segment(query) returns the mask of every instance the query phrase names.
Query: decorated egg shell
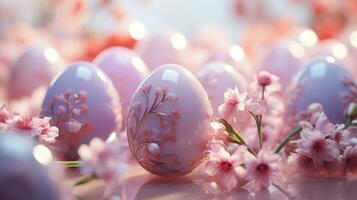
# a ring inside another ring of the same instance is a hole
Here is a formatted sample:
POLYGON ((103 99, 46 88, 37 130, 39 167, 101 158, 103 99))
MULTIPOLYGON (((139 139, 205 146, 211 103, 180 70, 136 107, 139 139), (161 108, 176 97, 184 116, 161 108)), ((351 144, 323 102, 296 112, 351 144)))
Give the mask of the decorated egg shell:
POLYGON ((233 88, 238 87, 240 92, 247 90, 247 83, 244 77, 240 74, 230 65, 226 64, 222 62, 211 62, 204 66, 198 71, 197 76, 204 88, 207 93, 209 99, 212 106, 214 115, 218 117, 218 107, 224 103, 224 94, 229 88, 233 88))
POLYGON ((80 145, 84 143, 88 143, 94 137, 98 137, 106 140, 111 133, 121 128, 121 110, 119 98, 111 81, 100 69, 89 63, 83 62, 79 62, 71 65, 50 84, 46 96, 42 105, 41 114, 42 117, 51 117, 51 124, 59 128, 59 134, 55 144, 51 147, 58 157, 63 160, 76 160, 78 157, 77 150, 80 145))
POLYGON ((60 197, 58 189, 52 179, 46 166, 48 161, 50 161, 51 155, 46 154, 42 151, 44 147, 41 145, 34 145, 29 138, 13 133, 4 133, 0 135, 0 158, 2 161, 0 164, 0 195, 1 199, 12 199, 16 200, 25 199, 52 200, 59 200, 60 197))
POLYGON ((212 109, 207 95, 199 81, 188 70, 181 66, 173 64, 168 64, 159 67, 148 76, 139 87, 132 99, 128 115, 127 128, 128 139, 130 148, 134 156, 141 166, 151 173, 161 176, 181 176, 189 173, 200 164, 206 145, 210 138, 209 129, 209 124, 212 114, 212 109))
POLYGON ((264 70, 274 74, 280 78, 279 81, 284 89, 290 82, 293 77, 298 71, 302 66, 300 59, 304 56, 304 47, 300 44, 296 42, 290 41, 281 41, 269 48, 264 52, 260 61, 258 65, 258 70, 260 71, 264 70))
POLYGON ((10 99, 19 99, 31 95, 38 87, 43 86, 47 87, 50 83, 54 76, 58 73, 62 72, 64 68, 60 57, 57 51, 50 47, 38 45, 36 46, 32 46, 25 50, 12 66, 10 70, 10 73, 7 85, 8 97, 10 99))
POLYGON ((323 107, 329 120, 334 123, 344 123, 346 119, 345 114, 345 109, 349 102, 353 101, 357 103, 357 93, 355 92, 357 88, 356 84, 348 72, 342 67, 336 63, 335 59, 331 57, 320 59, 318 59, 310 63, 305 67, 300 70, 289 87, 288 112, 289 115, 298 119, 303 115, 309 105, 316 102, 320 103, 323 107))
POLYGON ((170 29, 162 29, 162 30, 155 32, 143 39, 139 41, 136 47, 138 54, 144 61, 147 65, 150 70, 152 70, 161 65, 168 63, 179 63, 180 55, 186 47, 187 42, 185 37, 180 33, 174 30, 170 29))
POLYGON ((126 115, 131 98, 136 89, 144 79, 149 72, 149 71, 144 63, 135 53, 130 50, 126 48, 117 47, 113 47, 104 51, 96 57, 94 62, 100 69, 106 73, 108 77, 112 80, 113 84, 119 95, 122 109, 124 117, 126 115))

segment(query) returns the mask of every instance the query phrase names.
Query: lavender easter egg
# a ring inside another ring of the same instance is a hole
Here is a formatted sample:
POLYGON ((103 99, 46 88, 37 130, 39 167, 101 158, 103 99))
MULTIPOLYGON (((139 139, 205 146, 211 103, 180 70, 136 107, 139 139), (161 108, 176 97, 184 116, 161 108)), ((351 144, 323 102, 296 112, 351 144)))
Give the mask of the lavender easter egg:
POLYGON ((344 123, 346 119, 345 114, 345 109, 349 102, 353 101, 357 102, 357 87, 349 73, 341 66, 335 62, 335 61, 331 56, 324 59, 318 59, 310 63, 302 69, 300 71, 294 79, 290 86, 288 94, 289 95, 288 104, 288 112, 290 116, 299 118, 306 110, 309 105, 318 101, 323 107, 329 120, 334 123, 344 123))
POLYGON ((132 96, 136 89, 144 79, 149 72, 148 68, 146 66, 142 60, 132 51, 126 48, 118 47, 114 47, 106 50, 97 56, 94 62, 100 69, 106 73, 108 77, 112 80, 113 84, 119 95, 122 109, 123 113, 123 116, 126 116, 129 104, 132 96))
POLYGON ((18 135, 15 133, 2 133, 0 136, 0 158, 3 162, 0 162, 0 195, 1 199, 11 199, 16 200, 27 199, 50 200, 59 200, 60 198, 59 192, 50 176, 49 172, 44 161, 44 154, 42 154, 37 150, 41 150, 40 145, 36 146, 32 143, 30 139, 22 135, 18 135))
POLYGON ((287 41, 282 41, 269 48, 264 52, 260 61, 258 65, 258 70, 265 70, 277 75, 280 79, 281 84, 284 89, 290 82, 293 77, 298 71, 302 66, 302 64, 300 60, 304 54, 304 50, 303 46, 298 43, 290 41, 286 42, 287 41))
POLYGON ((244 77, 240 74, 230 65, 226 64, 222 62, 212 62, 200 68, 197 74, 199 80, 203 86, 208 96, 213 109, 214 116, 218 116, 218 107, 224 103, 224 94, 229 88, 233 88, 238 87, 239 91, 247 91, 247 83, 244 77))
POLYGON ((100 69, 89 63, 83 62, 79 62, 69 66, 64 72, 54 79, 48 89, 46 96, 42 105, 41 114, 42 118, 46 116, 51 117, 51 124, 59 128, 59 136, 55 144, 51 147, 58 157, 65 160, 76 160, 78 157, 77 150, 80 145, 84 143, 88 143, 94 137, 106 139, 112 132, 121 129, 121 110, 119 98, 115 89, 109 78, 100 69))
POLYGON ((128 139, 130 148, 134 156, 141 166, 151 173, 161 176, 179 176, 187 174, 197 167, 203 157, 203 153, 207 143, 210 138, 209 131, 209 124, 212 114, 212 109, 208 97, 199 81, 188 70, 181 66, 172 64, 168 64, 159 67, 150 74, 142 83, 132 98, 128 115, 127 128, 128 139))
POLYGON ((10 99, 19 99, 31 95, 38 87, 43 86, 47 87, 50 83, 54 76, 58 73, 62 72, 64 68, 60 57, 57 51, 50 47, 37 45, 27 48, 14 63, 11 68, 9 77, 7 85, 8 97, 10 99))

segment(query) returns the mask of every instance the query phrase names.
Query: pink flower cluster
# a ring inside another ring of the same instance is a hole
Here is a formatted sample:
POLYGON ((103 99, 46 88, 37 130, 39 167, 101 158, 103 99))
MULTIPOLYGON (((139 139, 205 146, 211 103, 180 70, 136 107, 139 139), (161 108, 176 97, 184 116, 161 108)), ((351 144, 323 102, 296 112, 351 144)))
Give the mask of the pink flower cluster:
POLYGON ((255 81, 251 83, 247 92, 242 92, 236 87, 233 89, 228 89, 224 96, 224 103, 219 106, 219 117, 224 119, 230 123, 234 128, 239 129, 242 134, 247 137, 247 141, 251 148, 258 151, 259 148, 257 134, 256 135, 257 128, 255 123, 251 120, 244 121, 244 125, 242 124, 235 125, 235 122, 242 118, 246 119, 250 118, 249 114, 257 116, 264 115, 264 119, 261 124, 262 128, 263 140, 268 150, 276 146, 276 143, 280 141, 282 136, 281 132, 283 112, 284 113, 283 101, 281 97, 278 93, 281 89, 278 77, 266 71, 262 71, 256 75, 255 81), (263 92, 266 95, 262 95, 263 92))
POLYGON ((0 133, 20 133, 32 137, 36 137, 40 143, 48 144, 56 142, 56 137, 58 137, 58 133, 59 131, 57 127, 50 125, 50 118, 48 117, 43 118, 24 116, 17 114, 10 114, 7 108, 3 105, 0 109, 0 133))
POLYGON ((278 77, 265 71, 263 71, 258 74, 255 81, 251 84, 250 83, 249 92, 240 92, 238 88, 236 87, 232 89, 228 89, 224 96, 224 103, 219 106, 219 112, 221 118, 227 119, 231 117, 235 117, 239 116, 242 112, 247 111, 259 115, 265 111, 267 106, 267 102, 260 96, 262 88, 266 88, 264 94, 270 95, 280 89, 280 85, 278 81, 278 77))
POLYGON ((314 103, 309 106, 307 112, 308 120, 299 122, 303 130, 300 133, 300 139, 291 142, 296 145, 294 152, 290 154, 288 161, 291 166, 295 166, 297 171, 303 174, 311 176, 334 176, 338 174, 344 176, 348 173, 352 173, 357 172, 357 145, 356 141, 357 131, 357 127, 353 126, 350 124, 345 125, 343 124, 334 124, 329 121, 320 104, 314 103))
POLYGON ((128 170, 127 162, 129 154, 127 153, 127 149, 122 146, 119 140, 115 140, 108 142, 106 142, 99 138, 93 138, 89 144, 89 145, 84 144, 80 146, 78 152, 83 163, 82 166, 83 172, 88 173, 92 173, 97 177, 102 179, 108 183, 113 185, 117 185, 121 183, 121 176, 128 170))
POLYGON ((231 143, 226 146, 223 142, 215 141, 210 144, 208 152, 208 160, 205 167, 207 174, 211 176, 222 192, 229 192, 235 188, 240 187, 247 187, 256 190, 260 190, 268 188, 273 183, 281 183, 284 179, 283 175, 280 170, 281 162, 280 156, 269 151, 261 150, 256 157, 249 153, 246 147, 231 143))

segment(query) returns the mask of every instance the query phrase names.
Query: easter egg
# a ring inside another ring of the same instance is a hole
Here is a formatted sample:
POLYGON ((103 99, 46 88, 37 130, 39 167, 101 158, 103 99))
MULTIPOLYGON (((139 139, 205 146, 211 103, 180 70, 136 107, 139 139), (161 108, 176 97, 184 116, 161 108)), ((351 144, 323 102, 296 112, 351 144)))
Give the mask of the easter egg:
POLYGON ((30 47, 24 51, 11 67, 8 81, 7 85, 8 97, 10 99, 18 99, 30 96, 38 87, 43 86, 47 87, 55 75, 63 71, 63 66, 60 58, 58 52, 54 49, 50 47, 42 46, 39 45, 30 47))
POLYGON ((320 103, 323 107, 329 120, 334 123, 344 123, 346 119, 345 114, 345 109, 349 102, 353 101, 357 102, 356 84, 350 75, 343 67, 336 63, 335 59, 331 57, 326 57, 328 58, 314 60, 306 66, 300 70, 289 87, 288 97, 288 114, 293 117, 304 113, 309 105, 316 102, 320 103))
POLYGON ((80 145, 84 143, 88 143, 94 137, 98 137, 106 140, 111 133, 121 128, 121 110, 119 98, 111 81, 102 71, 90 63, 82 62, 71 64, 62 74, 55 78, 49 87, 42 106, 41 113, 42 118, 46 116, 51 117, 51 124, 59 128, 59 134, 55 144, 51 147, 58 157, 64 160, 76 160, 78 157, 77 150, 80 145))
POLYGON ((168 29, 162 29, 164 30, 154 32, 138 42, 136 49, 138 55, 142 58, 149 68, 151 70, 161 65, 169 63, 180 63, 180 55, 187 46, 187 42, 185 36, 178 32, 174 30, 168 29))
POLYGON ((233 88, 238 87, 239 91, 247 91, 247 83, 244 77, 239 73, 230 65, 226 64, 222 62, 211 62, 204 66, 198 71, 197 76, 199 80, 203 86, 208 96, 213 109, 214 116, 218 116, 218 107, 224 103, 224 94, 229 88, 233 88))
POLYGON ((130 50, 126 48, 118 47, 114 47, 104 51, 96 57, 94 62, 102 71, 106 73, 108 77, 112 80, 113 84, 119 95, 122 109, 124 117, 126 115, 131 98, 136 89, 144 79, 147 74, 150 72, 144 63, 135 53, 130 50))
POLYGON ((59 192, 50 176, 49 171, 46 166, 52 157, 50 152, 43 146, 33 144, 29 138, 22 135, 18 135, 15 133, 2 133, 0 136, 0 158, 2 161, 0 165, 0 193, 1 199, 12 199, 16 200, 27 199, 50 200, 59 200, 60 198, 59 192), (46 152, 42 151, 46 149, 46 152))
POLYGON ((280 78, 279 80, 281 84, 284 89, 290 82, 293 77, 298 71, 301 68, 302 64, 300 60, 304 55, 305 50, 303 46, 296 42, 290 41, 283 41, 276 44, 269 48, 264 52, 260 61, 258 65, 258 70, 260 71, 264 70, 274 74, 280 78))
POLYGON ((161 176, 181 176, 189 173, 199 165, 204 155, 203 153, 210 138, 209 129, 209 124, 212 114, 212 109, 207 95, 199 81, 188 70, 181 66, 173 64, 168 64, 159 67, 150 74, 138 88, 131 101, 127 124, 127 132, 129 144, 132 154, 143 168, 152 173, 161 176))

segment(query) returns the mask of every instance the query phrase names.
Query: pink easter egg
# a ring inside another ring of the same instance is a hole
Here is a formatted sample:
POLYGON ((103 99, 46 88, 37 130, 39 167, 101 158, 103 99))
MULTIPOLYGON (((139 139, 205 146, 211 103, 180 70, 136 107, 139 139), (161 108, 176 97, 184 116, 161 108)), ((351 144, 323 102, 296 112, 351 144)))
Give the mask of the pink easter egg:
POLYGON ((123 116, 126 116, 132 95, 148 73, 150 72, 140 57, 130 50, 126 48, 118 47, 114 47, 106 50, 97 56, 94 62, 102 71, 106 73, 108 77, 112 80, 113 84, 119 95, 122 109, 123 113, 123 116))
POLYGON ((139 41, 136 47, 138 54, 144 61, 146 63, 150 70, 152 70, 161 65, 169 63, 179 63, 180 55, 186 47, 187 43, 186 38, 180 33, 174 30, 166 29, 155 32, 143 39, 139 41))
POLYGON ((134 156, 141 166, 151 173, 161 176, 180 176, 188 174, 200 164, 203 157, 206 146, 210 138, 209 129, 209 124, 212 114, 212 109, 207 95, 199 81, 188 70, 181 66, 173 64, 168 64, 159 67, 148 76, 139 87, 132 99, 128 115, 127 128, 128 139, 130 148, 134 156))
POLYGON ((92 138, 97 137, 107 139, 111 133, 121 128, 121 110, 119 98, 115 89, 109 78, 99 68, 89 63, 83 62, 79 62, 71 65, 61 74, 56 78, 52 82, 48 89, 47 93, 42 105, 41 114, 42 117, 51 117, 51 124, 59 128, 59 136, 56 140, 55 144, 51 146, 52 149, 60 159, 67 160, 74 160, 78 159, 77 149, 82 144, 90 142, 92 138))
POLYGON ((21 56, 17 59, 11 68, 7 85, 8 97, 10 99, 19 99, 31 95, 35 90, 41 86, 48 86, 53 77, 64 69, 62 64, 61 59, 57 51, 51 47, 43 46, 31 46, 23 52, 21 56))

